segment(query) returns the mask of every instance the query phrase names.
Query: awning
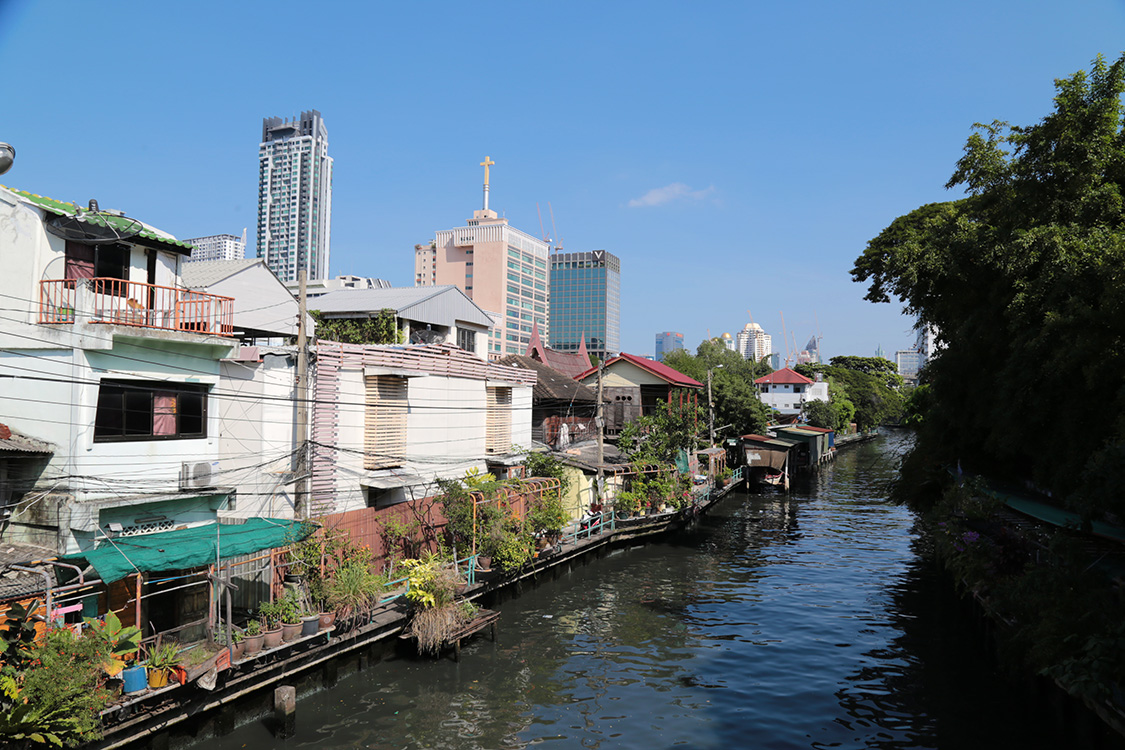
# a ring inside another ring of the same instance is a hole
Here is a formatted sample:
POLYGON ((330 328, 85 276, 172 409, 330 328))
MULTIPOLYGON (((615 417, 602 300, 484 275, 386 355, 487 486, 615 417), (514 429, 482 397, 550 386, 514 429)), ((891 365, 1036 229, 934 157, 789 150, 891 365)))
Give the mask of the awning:
POLYGON ((100 541, 95 549, 60 557, 60 560, 85 560, 94 568, 105 583, 112 583, 138 571, 178 570, 202 566, 220 560, 288 545, 303 540, 315 529, 315 525, 283 519, 253 518, 242 524, 224 524, 214 523, 196 527, 100 541))
POLYGON ((367 472, 359 478, 359 485, 379 489, 392 489, 400 487, 411 487, 426 484, 426 480, 419 475, 411 472, 404 472, 393 474, 381 472, 367 472))

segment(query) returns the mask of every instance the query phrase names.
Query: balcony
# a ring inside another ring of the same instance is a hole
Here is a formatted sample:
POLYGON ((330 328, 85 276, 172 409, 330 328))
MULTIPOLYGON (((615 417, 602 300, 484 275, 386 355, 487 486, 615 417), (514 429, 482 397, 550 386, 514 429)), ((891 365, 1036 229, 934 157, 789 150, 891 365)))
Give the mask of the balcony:
POLYGON ((209 335, 233 336, 233 298, 113 278, 41 280, 38 320, 40 324, 72 324, 79 320, 84 323, 118 325, 161 330, 188 332, 209 335))

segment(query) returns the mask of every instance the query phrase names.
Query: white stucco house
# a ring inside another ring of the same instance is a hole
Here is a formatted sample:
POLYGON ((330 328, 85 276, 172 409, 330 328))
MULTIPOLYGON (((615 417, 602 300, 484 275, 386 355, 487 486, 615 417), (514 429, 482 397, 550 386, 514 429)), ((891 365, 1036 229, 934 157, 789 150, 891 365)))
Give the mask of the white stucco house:
POLYGON ((166 233, 117 212, 88 208, 22 191, 0 188, 0 250, 4 269, 0 281, 5 311, 0 314, 0 421, 14 431, 50 446, 50 457, 34 477, 27 477, 3 510, 4 540, 39 544, 63 553, 89 549, 106 536, 123 537, 213 522, 230 497, 221 468, 215 390, 220 380, 220 361, 234 351, 231 298, 185 289, 180 271, 192 248, 166 233))
POLYGON ((317 344, 313 402, 311 511, 314 516, 368 507, 379 508, 437 494, 436 478, 460 478, 473 468, 482 473, 523 462, 512 446, 531 447, 532 395, 536 372, 490 363, 452 344, 388 346, 360 346, 321 341, 317 344))
POLYGON ((814 381, 787 367, 775 371, 754 381, 759 388, 761 401, 767 406, 774 409, 785 417, 800 414, 805 404, 810 401, 829 401, 828 383, 821 380, 814 381))

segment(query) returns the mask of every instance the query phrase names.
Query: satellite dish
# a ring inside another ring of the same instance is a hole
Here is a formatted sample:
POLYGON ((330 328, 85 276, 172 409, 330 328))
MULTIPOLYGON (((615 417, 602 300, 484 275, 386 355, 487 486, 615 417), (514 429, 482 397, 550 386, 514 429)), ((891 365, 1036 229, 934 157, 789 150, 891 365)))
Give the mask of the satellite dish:
POLYGON ((88 209, 78 209, 76 215, 63 215, 50 219, 46 224, 46 229, 52 234, 63 239, 88 244, 106 244, 119 242, 138 235, 144 228, 143 224, 118 212, 100 211, 96 200, 91 200, 88 209))
POLYGON ((431 344, 440 341, 441 335, 433 330, 426 329, 420 330, 412 331, 410 337, 411 343, 418 344, 431 344))

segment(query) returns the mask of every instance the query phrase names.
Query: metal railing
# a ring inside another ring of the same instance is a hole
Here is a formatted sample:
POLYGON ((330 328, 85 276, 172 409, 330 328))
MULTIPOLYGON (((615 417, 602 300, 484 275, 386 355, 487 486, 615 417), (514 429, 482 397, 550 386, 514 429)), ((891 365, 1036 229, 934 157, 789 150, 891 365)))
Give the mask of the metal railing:
POLYGON ((44 324, 72 324, 78 321, 164 330, 185 331, 212 335, 233 336, 233 298, 176 288, 112 278, 41 280, 38 322, 44 324))

